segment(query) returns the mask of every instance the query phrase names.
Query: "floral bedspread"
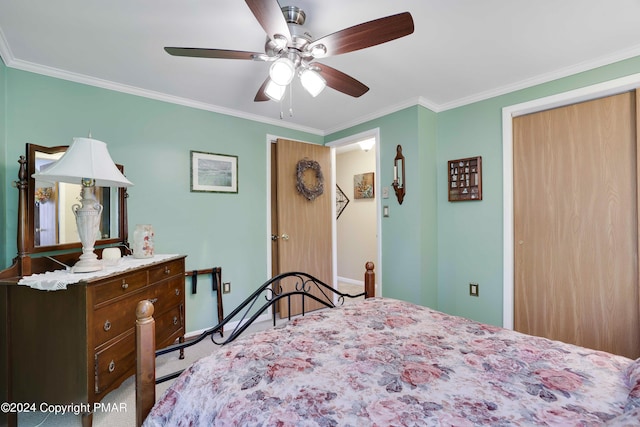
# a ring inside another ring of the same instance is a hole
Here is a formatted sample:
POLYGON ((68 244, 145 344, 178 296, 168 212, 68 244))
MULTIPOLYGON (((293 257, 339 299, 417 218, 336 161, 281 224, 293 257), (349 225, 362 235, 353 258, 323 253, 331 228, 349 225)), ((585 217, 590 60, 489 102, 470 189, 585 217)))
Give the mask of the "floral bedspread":
POLYGON ((226 346, 195 363, 180 376, 155 405, 144 426, 397 426, 552 425, 557 426, 640 425, 640 361, 523 334, 449 315, 409 303, 383 298, 375 298, 333 309, 327 309, 296 319, 283 328, 260 332, 226 346))

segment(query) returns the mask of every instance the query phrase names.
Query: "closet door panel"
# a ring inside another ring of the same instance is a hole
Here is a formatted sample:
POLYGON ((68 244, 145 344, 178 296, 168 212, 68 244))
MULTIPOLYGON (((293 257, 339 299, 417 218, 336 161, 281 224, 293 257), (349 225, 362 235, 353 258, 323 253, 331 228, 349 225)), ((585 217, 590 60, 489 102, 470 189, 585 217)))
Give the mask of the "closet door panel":
POLYGON ((633 357, 640 357, 640 335, 629 331, 637 331, 640 324, 638 304, 638 237, 636 122, 635 95, 631 92, 514 118, 514 175, 515 279, 515 330, 633 357))

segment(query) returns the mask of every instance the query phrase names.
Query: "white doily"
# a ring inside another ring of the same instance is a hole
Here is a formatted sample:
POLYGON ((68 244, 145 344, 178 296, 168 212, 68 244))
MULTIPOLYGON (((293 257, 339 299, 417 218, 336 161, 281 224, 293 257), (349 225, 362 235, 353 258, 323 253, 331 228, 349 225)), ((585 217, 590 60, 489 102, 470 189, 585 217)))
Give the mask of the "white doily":
POLYGON ((76 284, 82 281, 86 281, 103 277, 122 272, 136 268, 161 262, 177 256, 177 254, 157 254, 150 258, 135 258, 132 256, 121 257, 116 263, 111 260, 105 260, 103 263, 103 269, 95 272, 83 273, 72 273, 71 270, 57 270, 23 277, 17 284, 28 286, 35 289, 50 291, 63 290, 67 289, 68 285, 76 284))

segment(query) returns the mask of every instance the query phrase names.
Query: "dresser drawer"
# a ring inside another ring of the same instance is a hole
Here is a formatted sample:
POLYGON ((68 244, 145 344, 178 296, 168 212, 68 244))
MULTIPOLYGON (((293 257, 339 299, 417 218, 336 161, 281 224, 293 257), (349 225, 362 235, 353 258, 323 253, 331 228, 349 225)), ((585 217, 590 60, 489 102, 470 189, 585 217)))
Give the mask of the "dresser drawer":
POLYGON ((155 317, 156 337, 156 348, 162 348, 173 343, 177 338, 184 335, 184 305, 179 305, 159 316, 155 317))
POLYGON ((149 283, 155 283, 173 276, 184 276, 184 261, 181 259, 165 263, 158 266, 152 267, 149 268, 149 283))
POLYGON ((157 316, 162 314, 169 309, 182 304, 184 300, 184 280, 182 276, 177 276, 154 287, 155 291, 155 296, 152 301, 154 305, 154 315, 157 316))
POLYGON ((135 348, 135 331, 133 330, 122 338, 109 346, 96 353, 94 361, 95 373, 95 393, 97 394, 102 392, 124 376, 128 376, 133 372, 135 365, 135 351, 131 351, 135 348))
POLYGON ((118 297, 129 294, 147 285, 147 271, 140 271, 133 273, 121 276, 117 279, 107 281, 94 287, 94 306, 112 299, 118 297))
POLYGON ((135 327, 136 316, 135 312, 138 302, 144 299, 153 300, 155 293, 154 287, 150 287, 134 293, 124 299, 116 301, 111 304, 105 305, 94 311, 93 331, 94 341, 94 347, 97 347, 109 340, 116 337, 126 331, 135 327))

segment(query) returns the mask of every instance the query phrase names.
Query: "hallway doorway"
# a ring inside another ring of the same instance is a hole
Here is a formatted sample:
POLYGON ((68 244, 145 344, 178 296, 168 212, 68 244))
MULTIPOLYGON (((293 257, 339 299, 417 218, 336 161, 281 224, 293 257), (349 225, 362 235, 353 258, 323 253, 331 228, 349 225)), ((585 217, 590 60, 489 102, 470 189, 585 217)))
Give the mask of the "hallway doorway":
POLYGON ((350 293, 364 292, 364 274, 366 261, 373 261, 376 269, 376 295, 380 295, 380 268, 381 190, 379 176, 379 134, 377 129, 326 144, 333 150, 334 177, 336 197, 336 211, 334 217, 334 255, 335 264, 334 269, 335 281, 338 285, 338 289, 350 293), (370 144, 365 146, 365 141, 370 144))

